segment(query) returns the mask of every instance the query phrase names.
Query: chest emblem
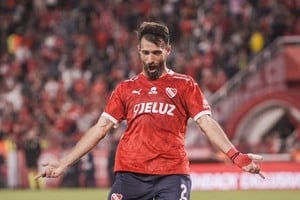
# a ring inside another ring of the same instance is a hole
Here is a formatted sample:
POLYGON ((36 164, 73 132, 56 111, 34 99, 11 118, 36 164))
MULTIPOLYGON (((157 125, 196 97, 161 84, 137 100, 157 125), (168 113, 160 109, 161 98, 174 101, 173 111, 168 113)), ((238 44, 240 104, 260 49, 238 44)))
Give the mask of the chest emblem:
POLYGON ((157 87, 152 87, 149 92, 148 94, 157 94, 158 92, 157 91, 157 87))
POLYGON ((177 89, 173 88, 171 88, 167 87, 165 90, 167 95, 171 98, 174 98, 175 97, 177 93, 177 89))

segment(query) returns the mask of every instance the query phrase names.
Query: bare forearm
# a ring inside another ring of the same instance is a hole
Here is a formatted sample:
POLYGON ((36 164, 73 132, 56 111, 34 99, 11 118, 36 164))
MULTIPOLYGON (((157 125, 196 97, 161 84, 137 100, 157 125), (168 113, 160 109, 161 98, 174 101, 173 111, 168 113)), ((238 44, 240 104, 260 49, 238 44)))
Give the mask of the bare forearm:
POLYGON ((81 158, 82 156, 88 152, 103 138, 101 133, 100 135, 96 126, 93 126, 85 133, 72 150, 67 155, 67 156, 62 159, 61 160, 61 164, 65 167, 67 167, 71 165, 81 158))
POLYGON ((42 163, 43 169, 43 171, 38 174, 35 178, 36 179, 40 178, 41 177, 46 177, 50 178, 57 177, 61 176, 67 167, 71 165, 81 158, 84 154, 88 153, 101 139, 105 137, 105 136, 109 130, 113 125, 113 124, 114 123, 109 120, 102 116, 101 116, 96 124, 89 129, 83 136, 79 141, 65 157, 59 161, 56 159, 51 159, 42 163))
POLYGON ((225 153, 229 151, 230 149, 234 147, 232 143, 231 143, 223 130, 216 121, 212 118, 208 116, 204 116, 197 120, 197 123, 201 129, 206 135, 211 142, 215 145, 222 151, 225 153))
POLYGON ((78 142, 75 146, 69 153, 68 155, 61 160, 61 165, 65 167, 67 167, 71 165, 81 158, 84 155, 94 148, 99 142, 100 140, 104 138, 109 129, 111 128, 113 124, 108 120, 104 118, 100 118, 98 122, 87 131, 78 142))

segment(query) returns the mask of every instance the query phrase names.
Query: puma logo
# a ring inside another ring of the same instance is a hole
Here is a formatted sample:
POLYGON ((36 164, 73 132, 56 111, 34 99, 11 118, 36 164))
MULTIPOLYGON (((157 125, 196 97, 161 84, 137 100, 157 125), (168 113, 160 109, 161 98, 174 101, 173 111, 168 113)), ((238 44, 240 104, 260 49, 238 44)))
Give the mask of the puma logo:
POLYGON ((133 94, 141 95, 140 94, 140 92, 143 90, 141 89, 137 90, 133 90, 132 93, 133 94))

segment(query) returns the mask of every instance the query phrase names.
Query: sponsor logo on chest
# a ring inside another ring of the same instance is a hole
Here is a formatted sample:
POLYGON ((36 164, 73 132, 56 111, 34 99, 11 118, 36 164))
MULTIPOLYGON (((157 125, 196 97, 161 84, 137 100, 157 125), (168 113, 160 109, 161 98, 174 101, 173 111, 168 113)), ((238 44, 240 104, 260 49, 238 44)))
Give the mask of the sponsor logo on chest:
POLYGON ((163 115, 174 116, 174 112, 176 107, 175 105, 166 103, 158 102, 147 102, 143 103, 135 104, 133 108, 133 112, 134 116, 139 115, 137 114, 148 113, 159 114, 163 115))

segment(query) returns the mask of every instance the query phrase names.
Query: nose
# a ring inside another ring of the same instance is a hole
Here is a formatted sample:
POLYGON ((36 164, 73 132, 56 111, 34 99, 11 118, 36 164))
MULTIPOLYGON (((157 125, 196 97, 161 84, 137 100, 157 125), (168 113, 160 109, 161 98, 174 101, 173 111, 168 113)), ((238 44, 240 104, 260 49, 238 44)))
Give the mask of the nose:
POLYGON ((146 63, 149 63, 147 64, 154 62, 155 58, 155 55, 151 53, 148 55, 147 55, 146 59, 146 63))

